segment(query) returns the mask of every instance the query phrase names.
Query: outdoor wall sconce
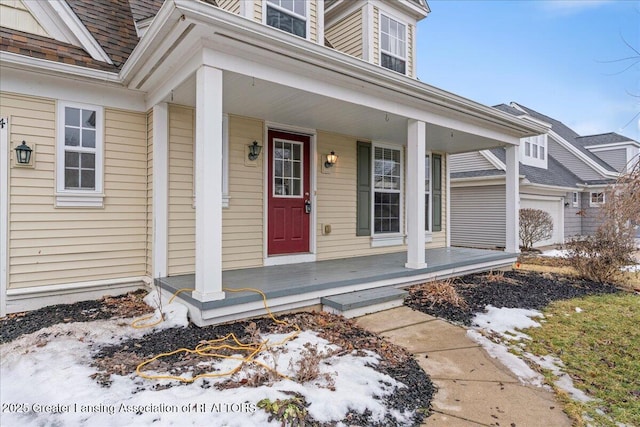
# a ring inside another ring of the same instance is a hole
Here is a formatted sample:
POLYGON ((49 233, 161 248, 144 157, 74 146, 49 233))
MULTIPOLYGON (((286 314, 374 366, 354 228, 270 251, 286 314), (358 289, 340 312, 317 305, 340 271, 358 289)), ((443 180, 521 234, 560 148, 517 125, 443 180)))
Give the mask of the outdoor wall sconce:
POLYGON ((333 150, 331 153, 326 156, 326 160, 324 165, 326 169, 327 168, 330 168, 334 166, 337 161, 338 157, 333 150))
POLYGON ((17 159, 18 164, 22 164, 25 165, 30 164, 32 152, 32 148, 29 147, 24 140, 23 140, 21 145, 15 147, 17 159))
POLYGON ((248 159, 252 161, 256 160, 259 156, 261 152, 262 146, 259 145, 257 141, 254 140, 252 144, 250 145, 249 146, 249 150, 248 159))

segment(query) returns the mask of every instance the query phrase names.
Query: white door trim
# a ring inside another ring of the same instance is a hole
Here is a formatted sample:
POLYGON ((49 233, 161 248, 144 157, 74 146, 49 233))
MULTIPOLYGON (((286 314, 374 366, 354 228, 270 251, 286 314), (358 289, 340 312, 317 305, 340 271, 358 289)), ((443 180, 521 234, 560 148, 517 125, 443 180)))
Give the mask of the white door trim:
POLYGON ((6 316, 7 303, 8 267, 8 227, 9 175, 9 150, 8 137, 9 117, 0 117, 0 294, 2 297, 0 300, 0 317, 6 316))
POLYGON ((263 165, 263 266, 291 264, 305 262, 312 262, 316 261, 317 223, 317 167, 318 157, 316 148, 317 144, 317 133, 315 129, 304 128, 300 127, 265 121, 262 145, 263 145, 262 157, 263 165), (312 209, 309 228, 309 253, 296 255, 282 255, 268 256, 268 200, 269 202, 268 186, 270 177, 269 172, 268 158, 269 150, 269 130, 274 130, 309 136, 310 140, 310 157, 309 161, 310 165, 310 196, 312 204, 312 209))

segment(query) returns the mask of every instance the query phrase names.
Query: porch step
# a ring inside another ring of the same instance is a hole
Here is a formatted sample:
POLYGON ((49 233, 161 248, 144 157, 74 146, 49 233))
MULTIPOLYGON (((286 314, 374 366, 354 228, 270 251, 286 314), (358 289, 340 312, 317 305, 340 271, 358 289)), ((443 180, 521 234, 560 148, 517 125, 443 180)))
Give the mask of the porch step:
POLYGON ((324 311, 336 314, 340 314, 348 318, 356 317, 401 306, 409 292, 391 287, 376 288, 324 297, 321 298, 321 303, 324 311))

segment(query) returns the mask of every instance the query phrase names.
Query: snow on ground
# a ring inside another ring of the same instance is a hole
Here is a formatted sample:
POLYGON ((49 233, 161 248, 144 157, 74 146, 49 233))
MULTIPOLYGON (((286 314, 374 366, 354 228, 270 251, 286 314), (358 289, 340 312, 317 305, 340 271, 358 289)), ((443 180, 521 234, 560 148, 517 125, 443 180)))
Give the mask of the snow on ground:
POLYGON ((640 272, 640 264, 636 264, 634 265, 630 265, 622 267, 622 271, 629 272, 640 272))
POLYGON ((541 253, 540 255, 546 257, 552 257, 567 258, 568 256, 568 251, 566 250, 552 249, 553 250, 548 250, 541 253))
MULTIPOLYGON (((131 319, 84 323, 58 324, 0 346, 0 400, 2 404, 2 426, 37 426, 48 425, 85 426, 129 425, 142 426, 177 426, 211 424, 242 427, 249 426, 280 425, 277 421, 269 423, 267 413, 255 406, 262 399, 287 399, 292 396, 285 392, 298 392, 307 399, 309 415, 321 422, 343 419, 349 409, 361 412, 370 411, 376 419, 382 420, 387 410, 381 399, 404 385, 375 369, 380 357, 371 351, 329 357, 319 364, 322 378, 303 384, 283 378, 270 386, 230 388, 221 390, 208 386, 225 379, 199 379, 188 385, 166 380, 156 381, 145 380, 133 374, 127 376, 111 375, 113 382, 107 389, 90 377, 97 369, 91 367, 92 356, 100 347, 149 333, 151 329, 136 329, 131 327, 131 319), (327 376, 332 379, 333 385, 326 383, 327 376)), ((258 358, 270 365, 276 357, 278 371, 290 377, 306 346, 315 346, 322 354, 337 348, 311 331, 304 331, 276 351, 266 352, 258 358)), ((186 325, 186 312, 179 303, 169 304, 165 301, 162 306, 168 320, 153 329, 186 325)), ((227 371, 240 361, 224 359, 212 368, 227 371)), ((409 422, 411 414, 393 412, 399 423, 409 422)), ((281 341, 284 336, 271 334, 262 336, 272 344, 281 341)), ((251 375, 243 369, 241 375, 251 375)), ((146 324, 154 323, 151 317, 146 324)))
MULTIPOLYGON (((539 357, 527 352, 523 353, 517 342, 531 337, 520 331, 528 328, 542 326, 533 318, 544 318, 543 314, 536 310, 505 308, 498 308, 488 305, 485 309, 485 313, 477 313, 472 322, 476 329, 468 330, 466 335, 484 347, 487 352, 506 366, 524 383, 538 386, 542 386, 544 382, 542 375, 530 368, 521 356, 543 368, 551 371, 556 378, 555 385, 566 392, 575 399, 584 402, 591 400, 585 393, 575 387, 570 376, 562 371, 563 364, 561 360, 550 356, 539 357), (489 332, 490 336, 497 336, 501 338, 501 342, 497 343, 486 337, 482 332, 489 332), (520 357, 510 352, 510 350, 516 350, 520 357)), ((576 307, 576 313, 582 313, 582 309, 576 307)))

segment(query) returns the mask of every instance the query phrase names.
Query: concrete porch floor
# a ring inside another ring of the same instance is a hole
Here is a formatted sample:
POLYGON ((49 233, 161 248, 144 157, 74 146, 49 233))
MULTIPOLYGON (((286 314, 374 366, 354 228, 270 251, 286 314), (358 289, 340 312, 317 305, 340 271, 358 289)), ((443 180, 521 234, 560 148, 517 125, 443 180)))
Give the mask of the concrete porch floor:
MULTIPOLYGON (((255 288, 265 293, 270 309, 275 312, 300 308, 320 304, 320 298, 344 293, 385 286, 402 287, 426 281, 510 266, 518 255, 499 251, 451 247, 425 250, 428 267, 421 269, 405 269, 406 252, 286 265, 223 271, 223 289, 255 288)), ((187 290, 179 294, 179 298, 188 305, 192 321, 199 325, 219 323, 264 314, 262 296, 254 292, 226 292, 225 299, 206 302, 196 301, 187 290)), ((156 279, 165 293, 173 293, 180 289, 195 289, 195 275, 189 274, 156 279)))

